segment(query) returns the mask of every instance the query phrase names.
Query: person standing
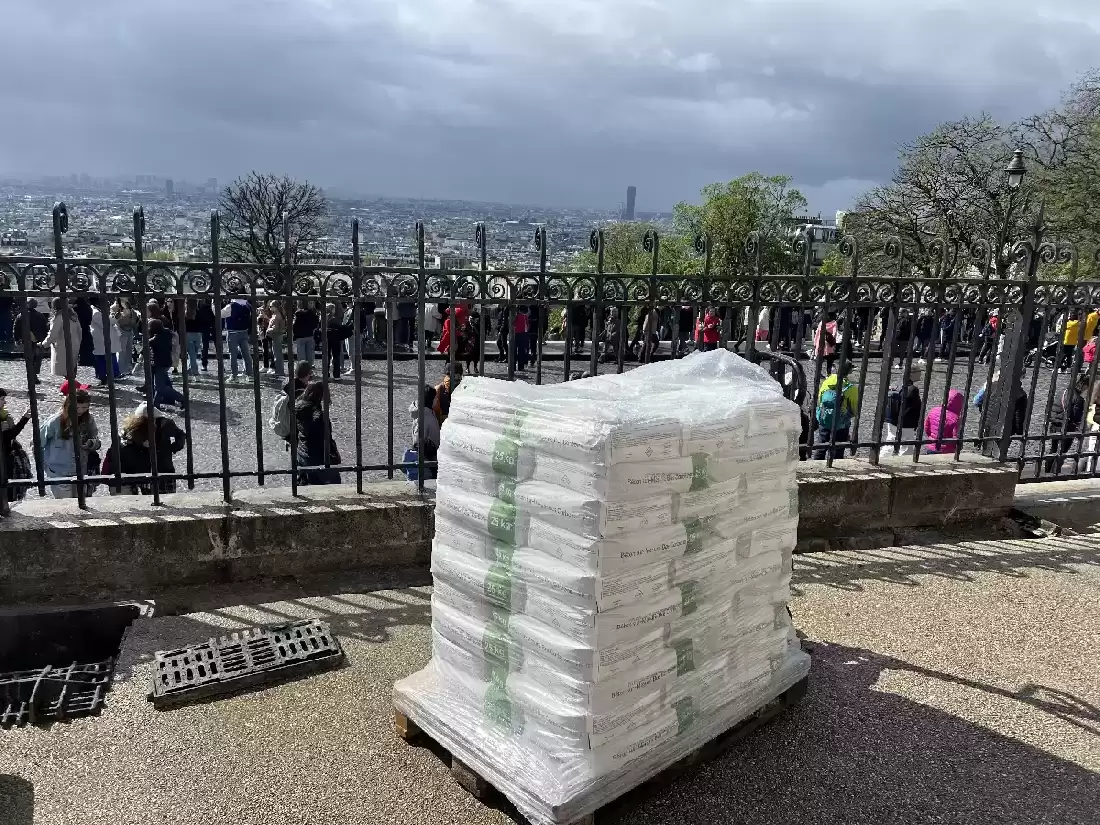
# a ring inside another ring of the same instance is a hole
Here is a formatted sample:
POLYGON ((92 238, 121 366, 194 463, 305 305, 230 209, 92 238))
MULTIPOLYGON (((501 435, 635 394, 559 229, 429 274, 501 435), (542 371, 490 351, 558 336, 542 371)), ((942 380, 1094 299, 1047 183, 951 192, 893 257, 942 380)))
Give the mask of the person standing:
POLYGON ((167 405, 186 407, 186 399, 173 387, 170 372, 174 359, 174 337, 171 331, 165 327, 161 320, 154 318, 148 322, 150 339, 149 344, 154 386, 154 405, 160 407, 167 405))
POLYGON ((330 302, 326 308, 326 320, 325 333, 332 379, 338 379, 342 376, 343 356, 343 343, 347 335, 347 329, 344 324, 342 316, 336 304, 330 302))
POLYGON ((124 376, 128 376, 132 373, 134 364, 134 340, 138 325, 138 319, 131 307, 129 301, 116 297, 110 309, 110 314, 119 333, 117 353, 118 351, 119 372, 124 376))
POLYGON ((44 345, 49 333, 49 324, 44 315, 38 311, 36 298, 28 298, 23 311, 16 316, 13 323, 13 334, 15 342, 21 346, 25 346, 24 339, 24 325, 26 325, 30 341, 29 347, 31 367, 35 385, 40 383, 39 375, 43 354, 44 345))
POLYGON ((702 351, 713 351, 719 347, 721 332, 721 320, 715 308, 712 306, 707 308, 705 314, 699 319, 697 335, 701 343, 702 351))
MULTIPOLYGON (((19 419, 15 419, 6 406, 7 398, 6 390, 0 386, 0 461, 4 462, 5 477, 8 482, 32 478, 33 474, 29 457, 18 440, 19 435, 31 418, 30 409, 26 410, 19 419)), ((27 487, 16 487, 8 486, 6 495, 7 501, 13 503, 24 499, 27 487)))
POLYGON ((268 331, 270 324, 270 311, 266 303, 261 302, 256 314, 256 338, 259 344, 262 355, 264 373, 270 373, 273 353, 268 331))
POLYGON ((823 316, 814 334, 814 341, 815 353, 820 363, 824 361, 826 376, 832 373, 837 351, 837 336, 838 328, 835 314, 830 312, 827 316, 823 316))
POLYGON ((243 376, 251 377, 253 368, 249 336, 252 328, 253 318, 252 307, 247 300, 238 298, 233 300, 222 309, 220 315, 225 323, 230 359, 231 381, 238 381, 239 359, 243 362, 243 376))
POLYGON ((269 319, 267 331, 267 335, 270 342, 272 352, 273 368, 268 372, 276 377, 283 377, 285 370, 284 340, 286 329, 286 319, 280 302, 273 300, 268 303, 269 313, 269 319))
POLYGON ((909 355, 913 329, 913 320, 907 309, 900 310, 894 336, 892 358, 897 358, 897 365, 893 368, 902 370, 909 355))
POLYGON ((516 371, 526 372, 529 358, 529 315, 526 307, 517 307, 514 322, 514 336, 516 371))
POLYGON ((979 363, 987 363, 992 356, 994 341, 997 334, 999 319, 999 311, 994 309, 983 326, 980 334, 981 340, 981 345, 977 359, 979 363))
POLYGON ((331 433, 331 423, 324 407, 327 396, 327 385, 320 381, 312 381, 295 402, 294 412, 297 432, 298 485, 339 484, 341 480, 339 471, 331 467, 326 467, 325 454, 327 443, 329 464, 341 464, 340 453, 331 433))
POLYGON ((307 362, 312 365, 315 359, 316 346, 314 337, 319 324, 319 320, 313 308, 307 304, 299 307, 295 312, 292 324, 292 336, 293 346, 296 362, 307 362))
POLYGON ((639 361, 644 364, 650 363, 659 345, 660 316, 655 307, 647 306, 642 309, 639 319, 642 346, 639 361))
MULTIPOLYGON (((75 391, 76 411, 76 423, 70 420, 70 401, 66 396, 57 411, 41 425, 40 434, 44 476, 51 479, 75 477, 78 457, 86 473, 93 462, 97 465, 94 469, 98 471, 98 461, 92 461, 94 454, 101 448, 97 426, 90 412, 91 399, 86 385, 79 385, 75 391)), ((77 487, 76 483, 51 484, 51 492, 55 498, 77 498, 77 487)), ((68 393, 67 380, 63 385, 63 393, 68 393)))
POLYGON ((210 346, 217 332, 218 325, 210 299, 199 299, 196 311, 196 318, 201 336, 201 369, 204 373, 208 370, 210 346))
POLYGON ((80 351, 82 336, 81 325, 70 307, 67 323, 61 298, 54 298, 51 303, 52 315, 45 343, 51 348, 51 371, 53 375, 64 378, 76 373, 78 355, 80 351), (68 340, 66 340, 66 328, 68 332, 68 340))
POLYGON ((89 327, 92 340, 93 354, 96 377, 100 385, 106 383, 109 367, 113 372, 113 378, 119 378, 119 365, 116 353, 121 335, 120 331, 114 323, 111 314, 105 317, 99 306, 99 297, 88 299, 91 307, 91 318, 89 327), (111 340, 109 348, 107 340, 108 332, 111 340))
POLYGON ((950 310, 945 310, 938 321, 939 349, 938 360, 948 360, 952 357, 954 349, 955 314, 950 310))
MULTIPOLYGON (((850 441, 850 426, 858 407, 859 391, 857 385, 847 380, 853 364, 845 358, 839 366, 837 372, 825 378, 819 389, 815 417, 817 425, 817 433, 816 442, 819 446, 813 450, 813 460, 823 460, 830 451, 835 460, 843 457, 844 447, 828 447, 831 437, 835 435, 834 445, 850 441)), ((855 454, 854 446, 850 451, 855 454)))
POLYGON ((186 302, 184 313, 184 317, 188 371, 191 376, 198 376, 203 347, 203 322, 199 315, 199 308, 197 302, 193 299, 186 302))

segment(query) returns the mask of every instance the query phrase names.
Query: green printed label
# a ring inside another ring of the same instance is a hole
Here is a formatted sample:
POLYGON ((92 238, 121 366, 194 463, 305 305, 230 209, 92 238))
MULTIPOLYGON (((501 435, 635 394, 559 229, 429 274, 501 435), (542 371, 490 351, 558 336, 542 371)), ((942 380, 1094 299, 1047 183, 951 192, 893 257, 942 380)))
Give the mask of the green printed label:
POLYGON ((511 567, 515 548, 513 545, 505 544, 494 542, 493 547, 494 556, 497 564, 509 568, 511 567))
POLYGON ((677 659, 677 676, 679 676, 695 670, 693 642, 691 638, 678 640, 672 644, 675 651, 677 659))
POLYGON ((692 581, 681 584, 682 611, 682 615, 685 616, 692 614, 697 610, 699 597, 698 592, 697 582, 692 581))
POLYGON ((489 570, 484 583, 484 593, 486 598, 496 606, 506 609, 511 608, 512 578, 510 566, 495 563, 489 570))
POLYGON ((788 461, 794 461, 798 459, 799 455, 798 449, 799 449, 798 435, 792 431, 787 432, 788 444, 788 461))
POLYGON ((683 521, 687 537, 685 555, 690 555, 698 552, 702 549, 705 530, 702 520, 698 518, 688 518, 683 521))
POLYGON ((510 545, 515 545, 517 512, 516 506, 496 499, 490 507, 487 525, 488 534, 493 538, 510 545))
POLYGON ((495 497, 509 504, 515 505, 515 494, 517 483, 516 479, 512 478, 502 478, 496 484, 495 497))
POLYGON ((506 632, 508 629, 510 617, 510 611, 494 607, 490 609, 490 614, 488 620, 491 624, 506 632))
POLYGON ((706 489, 710 486, 709 465, 709 456, 705 453, 696 453, 691 456, 692 462, 692 478, 689 492, 694 492, 706 489))
POLYGON ((792 489, 789 493, 789 515, 793 516, 798 514, 798 494, 797 489, 792 489))
POLYGON ((483 648, 487 656, 506 667, 509 663, 510 641, 506 634, 498 628, 491 626, 486 629, 483 638, 483 648))
POLYGON ((685 697, 672 704, 677 716, 678 734, 682 734, 690 728, 695 720, 695 713, 691 697, 685 697))
POLYGON ((509 438, 499 438, 494 445, 492 455, 492 468, 497 474, 512 478, 516 476, 518 470, 519 452, 519 446, 517 442, 509 438))

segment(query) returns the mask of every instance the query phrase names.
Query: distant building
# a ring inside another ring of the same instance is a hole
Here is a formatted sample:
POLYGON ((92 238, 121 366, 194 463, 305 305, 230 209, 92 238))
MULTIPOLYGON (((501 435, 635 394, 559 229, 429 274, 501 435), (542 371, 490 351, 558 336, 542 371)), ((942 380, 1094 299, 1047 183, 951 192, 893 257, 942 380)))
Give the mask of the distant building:
POLYGON ((167 197, 173 197, 174 193, 174 183, 172 179, 165 179, 165 192, 167 197))
POLYGON ((637 190, 635 186, 628 186, 626 203, 623 215, 623 219, 632 222, 635 218, 636 196, 637 190))
POLYGON ((211 191, 216 191, 218 187, 218 183, 216 177, 209 177, 206 182, 206 188, 211 191))

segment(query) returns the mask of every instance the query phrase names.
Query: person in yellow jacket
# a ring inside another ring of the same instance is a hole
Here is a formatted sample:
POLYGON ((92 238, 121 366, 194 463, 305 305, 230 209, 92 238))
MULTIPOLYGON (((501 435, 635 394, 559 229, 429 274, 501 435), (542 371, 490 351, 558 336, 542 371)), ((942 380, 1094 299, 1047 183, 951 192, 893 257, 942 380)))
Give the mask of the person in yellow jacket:
MULTIPOLYGON (((1067 319, 1064 326, 1063 337, 1062 356, 1058 366, 1063 373, 1072 363, 1075 349, 1080 341, 1081 322, 1079 314, 1075 313, 1067 319)), ((1085 341, 1091 340, 1095 334, 1100 317, 1100 312, 1094 309, 1087 314, 1085 321, 1085 341)))
MULTIPOLYGON (((835 443, 843 443, 850 440, 850 429, 851 423, 858 409, 859 395, 859 388, 848 379, 853 365, 846 358, 839 364, 836 372, 826 377, 819 388, 815 417, 817 432, 815 440, 817 444, 812 456, 814 460, 823 460, 830 450, 827 446, 830 440, 830 435, 835 433, 835 443)), ((843 458, 843 447, 833 447, 831 450, 833 459, 843 458)), ((855 455, 855 448, 851 447, 851 453, 855 455)))

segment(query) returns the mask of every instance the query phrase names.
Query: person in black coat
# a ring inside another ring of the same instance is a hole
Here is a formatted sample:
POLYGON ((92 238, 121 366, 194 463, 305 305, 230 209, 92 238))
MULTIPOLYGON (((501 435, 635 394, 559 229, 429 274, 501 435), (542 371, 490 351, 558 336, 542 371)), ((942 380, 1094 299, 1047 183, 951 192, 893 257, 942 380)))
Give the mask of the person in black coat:
POLYGON ((208 369, 210 346, 218 330, 218 322, 215 316, 210 300, 203 299, 198 301, 195 316, 195 324, 202 337, 201 342, 201 368, 205 373, 208 369))
MULTIPOLYGON (((28 479, 32 477, 32 470, 29 457, 17 438, 31 418, 30 410, 25 411, 19 419, 15 419, 11 412, 6 407, 7 396, 5 390, 0 386, 0 459, 4 464, 5 478, 9 481, 20 479, 28 479)), ((27 487, 8 487, 6 497, 9 502, 21 501, 25 496, 27 487)))
MULTIPOLYGON (((119 474, 152 475, 149 441, 150 422, 154 428, 157 468, 158 474, 175 475, 174 455, 186 447, 186 435, 173 419, 154 407, 151 423, 146 403, 141 403, 123 424, 118 442, 110 447, 102 462, 101 475, 114 475, 117 461, 119 474)), ((152 491, 152 482, 123 482, 121 486, 109 484, 110 494, 150 495, 152 491)), ((157 486, 160 493, 175 493, 177 488, 176 478, 158 478, 157 486)))
POLYGON ((296 401, 294 411, 297 433, 298 485, 323 484, 337 484, 341 482, 339 471, 325 465, 325 448, 327 443, 329 464, 337 465, 341 463, 340 453, 331 435, 331 425, 323 405, 327 394, 325 384, 318 381, 310 383, 296 401), (314 469, 300 469, 310 466, 314 469))
POLYGON ((35 378, 35 384, 39 383, 38 377, 45 348, 44 343, 49 331, 49 323, 45 315, 37 310, 37 301, 33 298, 27 298, 26 303, 26 308, 15 317, 13 324, 13 335, 15 343, 24 346, 24 323, 28 328, 30 343, 30 356, 32 372, 35 378))

